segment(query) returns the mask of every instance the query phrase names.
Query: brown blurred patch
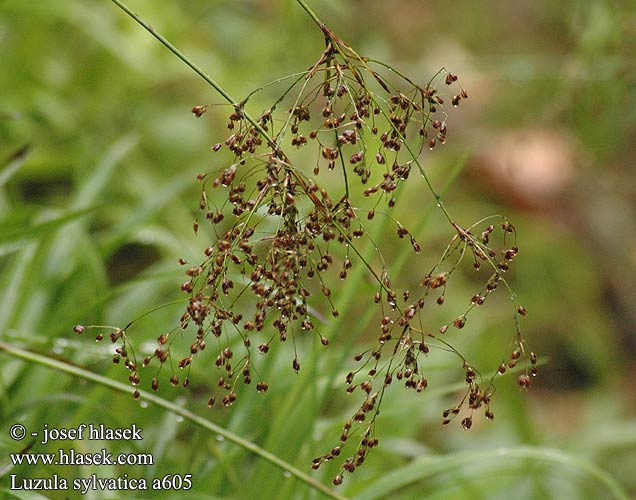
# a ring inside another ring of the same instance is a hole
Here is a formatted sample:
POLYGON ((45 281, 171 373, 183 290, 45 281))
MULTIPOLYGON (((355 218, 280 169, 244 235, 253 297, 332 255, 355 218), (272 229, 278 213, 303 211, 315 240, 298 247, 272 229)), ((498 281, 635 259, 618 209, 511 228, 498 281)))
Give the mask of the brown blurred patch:
POLYGON ((469 173, 484 191, 491 193, 495 198, 511 207, 529 210, 550 211, 563 205, 564 196, 575 175, 575 153, 572 141, 561 132, 538 129, 523 129, 504 133, 475 154, 469 161, 469 173))

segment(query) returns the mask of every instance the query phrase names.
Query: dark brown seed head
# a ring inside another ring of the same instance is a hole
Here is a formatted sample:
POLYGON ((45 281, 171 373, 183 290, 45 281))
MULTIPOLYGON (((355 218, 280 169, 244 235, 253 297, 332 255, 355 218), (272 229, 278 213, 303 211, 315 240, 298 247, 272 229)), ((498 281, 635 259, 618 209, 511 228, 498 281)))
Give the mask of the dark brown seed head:
POLYGON ((530 387, 531 383, 531 379, 527 374, 523 374, 518 377, 518 384, 521 390, 526 390, 530 387))
POLYGON ((465 326, 466 320, 465 316, 460 316, 453 321, 453 326, 459 329, 461 329, 465 326))
POLYGON ((202 116, 206 111, 208 106, 204 105, 197 105, 192 108, 192 112, 197 118, 202 116))

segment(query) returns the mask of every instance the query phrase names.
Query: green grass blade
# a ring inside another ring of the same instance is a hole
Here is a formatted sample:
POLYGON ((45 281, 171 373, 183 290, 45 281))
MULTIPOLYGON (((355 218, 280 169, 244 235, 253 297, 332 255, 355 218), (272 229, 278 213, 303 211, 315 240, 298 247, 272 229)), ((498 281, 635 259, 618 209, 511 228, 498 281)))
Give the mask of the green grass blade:
MULTIPOLYGON (((446 456, 425 456, 397 470, 386 474, 380 479, 374 482, 354 496, 352 500, 370 500, 390 498, 391 494, 406 486, 419 482, 463 466, 478 464, 496 469, 502 464, 509 465, 510 460, 526 460, 543 462, 582 472, 595 479, 605 486, 612 497, 621 500, 629 500, 628 495, 617 482, 606 472, 595 464, 583 458, 568 454, 556 449, 540 447, 517 447, 454 453, 446 456)), ((476 474, 481 475, 484 471, 480 469, 476 474)))
POLYGON ((16 173, 26 160, 30 152, 31 148, 29 145, 25 145, 18 150, 13 154, 11 156, 6 164, 0 171, 0 188, 16 173))
MULTIPOLYGON (((220 435, 229 441, 254 454, 286 472, 307 486, 321 492, 324 496, 338 500, 346 500, 346 498, 333 491, 329 488, 272 453, 233 433, 176 404, 145 391, 140 391, 141 399, 165 409, 188 420, 198 426, 216 435, 220 435)), ((12 356, 70 374, 75 377, 93 382, 116 391, 131 394, 131 386, 107 378, 79 367, 8 344, 0 342, 0 350, 12 356)))
POLYGON ((0 225, 0 248, 6 245, 14 245, 17 241, 24 242, 42 237, 48 235, 68 223, 77 220, 86 215, 93 213, 101 207, 90 207, 68 212, 61 216, 25 227, 23 225, 17 226, 14 224, 6 224, 0 225))
POLYGON ((95 200, 99 199, 99 194, 106 187, 112 176, 117 166, 120 165, 121 160, 126 157, 139 142, 137 137, 132 134, 127 134, 115 142, 108 150, 96 166, 94 170, 77 192, 71 208, 76 210, 83 209, 95 204, 95 200))
POLYGON ((0 293, 0 331, 5 331, 11 323, 12 318, 15 314, 20 295, 28 270, 31 265, 36 254, 37 244, 32 244, 22 250, 19 254, 15 256, 11 265, 7 265, 4 272, 0 277, 0 284, 4 288, 0 293))

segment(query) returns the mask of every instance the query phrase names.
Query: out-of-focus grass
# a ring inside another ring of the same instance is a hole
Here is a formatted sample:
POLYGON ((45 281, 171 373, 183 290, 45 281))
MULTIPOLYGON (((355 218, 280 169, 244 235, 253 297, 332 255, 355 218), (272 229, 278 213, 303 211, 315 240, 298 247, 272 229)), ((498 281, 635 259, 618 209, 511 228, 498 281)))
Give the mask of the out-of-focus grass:
MULTIPOLYGON (((608 498, 636 490, 631 465, 636 461, 634 390, 623 381, 633 378, 634 318, 631 306, 634 236, 625 223, 633 212, 635 94, 633 5, 595 1, 588 7, 563 8, 544 1, 514 8, 508 2, 456 2, 430 10, 413 1, 346 3, 331 1, 314 5, 339 34, 367 54, 388 60, 424 81, 442 64, 460 75, 472 98, 450 115, 448 149, 426 156, 426 165, 440 187, 461 167, 460 179, 450 187, 447 201, 460 222, 467 224, 492 213, 508 213, 518 226, 521 252, 509 278, 530 313, 523 327, 532 347, 548 358, 531 393, 519 394, 512 378, 501 380, 495 400, 496 421, 465 432, 457 427, 439 428, 440 411, 454 402, 453 389, 463 376, 440 351, 430 355, 430 387, 421 399, 392 389, 378 421, 381 446, 341 489, 354 498, 383 491, 384 498, 510 498, 608 498), (568 187, 538 204, 519 203, 527 186, 501 184, 478 168, 478 157, 487 145, 497 151, 499 138, 510 129, 542 129, 571 138, 576 145, 568 187)), ((159 304, 179 298, 177 257, 195 259, 207 242, 190 231, 198 197, 195 174, 215 167, 208 147, 224 137, 228 105, 211 106, 204 119, 196 120, 188 111, 195 104, 219 104, 223 101, 142 30, 107 2, 6 1, 0 4, 0 244, 0 340, 64 358, 114 379, 125 379, 124 371, 111 365, 107 347, 71 333, 73 323, 123 324, 159 304), (16 155, 28 143, 28 154, 16 155)), ((109 475, 96 467, 6 467, 8 455, 24 445, 9 440, 6 429, 16 421, 31 429, 74 426, 89 421, 122 428, 135 423, 144 429, 142 443, 109 443, 109 451, 153 452, 155 465, 117 472, 147 478, 192 473, 194 486, 186 498, 319 498, 318 494, 243 450, 182 420, 107 389, 0 354, 0 466, 4 488, 11 472, 29 477, 109 475)), ((332 444, 353 405, 340 386, 354 352, 375 336, 375 313, 362 275, 345 283, 340 320, 325 325, 334 340, 329 349, 302 344, 303 369, 297 377, 288 366, 289 353, 279 352, 265 365, 271 388, 266 396, 244 390, 232 411, 206 408, 212 378, 204 366, 194 365, 189 391, 163 386, 159 394, 255 442, 302 469, 332 444)), ((309 67, 321 53, 322 37, 293 2, 139 2, 130 5, 238 97, 277 77, 309 67)), ((513 328, 504 296, 486 305, 458 340, 473 363, 493 369, 505 354, 513 328)), ((426 248, 442 248, 449 236, 417 182, 412 182, 396 212, 410 228, 426 217, 418 237, 426 248)), ((180 311, 173 305, 144 318, 132 332, 138 346, 171 328, 180 311)), ((454 280, 440 319, 462 309, 476 286, 468 272, 454 280)), ((403 280, 416 275, 388 239, 388 258, 395 258, 403 280)), ((72 444, 81 451, 99 451, 103 444, 85 441, 72 444)), ((326 484, 336 472, 328 467, 313 475, 326 484)), ((182 492, 163 493, 153 498, 185 498, 182 492)), ((273 97, 267 92, 255 98, 255 107, 273 97)), ((66 498, 65 492, 50 492, 49 498, 66 498)), ((34 445, 32 452, 55 449, 34 445)))

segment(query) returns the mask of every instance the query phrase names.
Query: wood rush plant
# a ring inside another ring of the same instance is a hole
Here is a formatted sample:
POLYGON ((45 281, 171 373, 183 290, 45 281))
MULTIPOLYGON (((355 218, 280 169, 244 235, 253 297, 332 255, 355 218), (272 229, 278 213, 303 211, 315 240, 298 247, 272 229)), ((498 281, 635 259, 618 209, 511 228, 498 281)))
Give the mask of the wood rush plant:
MULTIPOLYGON (((154 353, 137 360, 128 332, 135 322, 105 333, 103 327, 94 327, 98 341, 106 337, 116 346, 113 361, 126 367, 136 398, 142 374, 150 374, 152 390, 158 391, 164 380, 175 386, 188 386, 191 365, 204 358, 215 365, 215 383, 210 389, 209 405, 231 406, 237 399, 237 384, 245 384, 264 394, 270 383, 259 374, 257 360, 284 342, 294 346, 290 370, 302 371, 302 353, 296 348, 301 337, 313 336, 327 349, 330 340, 321 333, 321 325, 340 316, 334 300, 351 271, 360 265, 375 285, 369 300, 375 302, 378 316, 375 340, 355 356, 343 383, 345 392, 357 394, 359 405, 346 421, 332 448, 314 459, 310 467, 317 470, 325 461, 338 460, 341 465, 332 483, 341 484, 345 475, 354 472, 378 443, 377 419, 386 390, 396 385, 420 394, 427 389, 426 365, 432 346, 453 352, 465 373, 465 391, 457 403, 440 414, 444 425, 456 420, 467 430, 478 412, 491 421, 495 378, 520 363, 518 386, 526 390, 537 371, 537 356, 528 350, 519 324, 526 311, 519 303, 504 277, 518 255, 515 226, 503 216, 489 216, 469 225, 461 224, 447 208, 422 163, 424 155, 447 141, 447 109, 460 106, 469 96, 455 74, 441 69, 425 84, 419 84, 386 63, 359 54, 317 17, 304 0, 296 0, 314 22, 325 43, 323 52, 301 72, 273 82, 286 88, 266 109, 250 110, 252 94, 238 101, 119 0, 112 0, 206 81, 232 106, 227 125, 228 135, 211 146, 213 151, 229 150, 232 159, 198 175, 201 191, 194 231, 207 224, 215 238, 204 243, 198 262, 179 261, 186 271, 181 291, 186 297, 183 313, 173 328, 159 335, 154 353), (425 248, 410 229, 392 214, 405 182, 418 182, 427 189, 448 224, 449 240, 435 265, 420 273, 418 288, 406 289, 391 277, 391 260, 382 254, 380 241, 373 241, 374 259, 365 256, 360 244, 370 240, 369 226, 383 219, 386 233, 395 233, 409 248, 414 270, 423 268, 418 256, 425 248), (472 317, 497 289, 503 288, 512 302, 514 336, 507 353, 493 375, 483 375, 451 344, 450 330, 468 328, 472 317), (481 288, 469 291, 464 312, 444 325, 431 325, 426 311, 444 303, 445 291, 455 271, 466 262, 483 278, 481 288)), ((196 117, 204 117, 208 106, 199 104, 191 109, 196 117)), ((77 324, 75 331, 80 334, 88 328, 77 324)))

